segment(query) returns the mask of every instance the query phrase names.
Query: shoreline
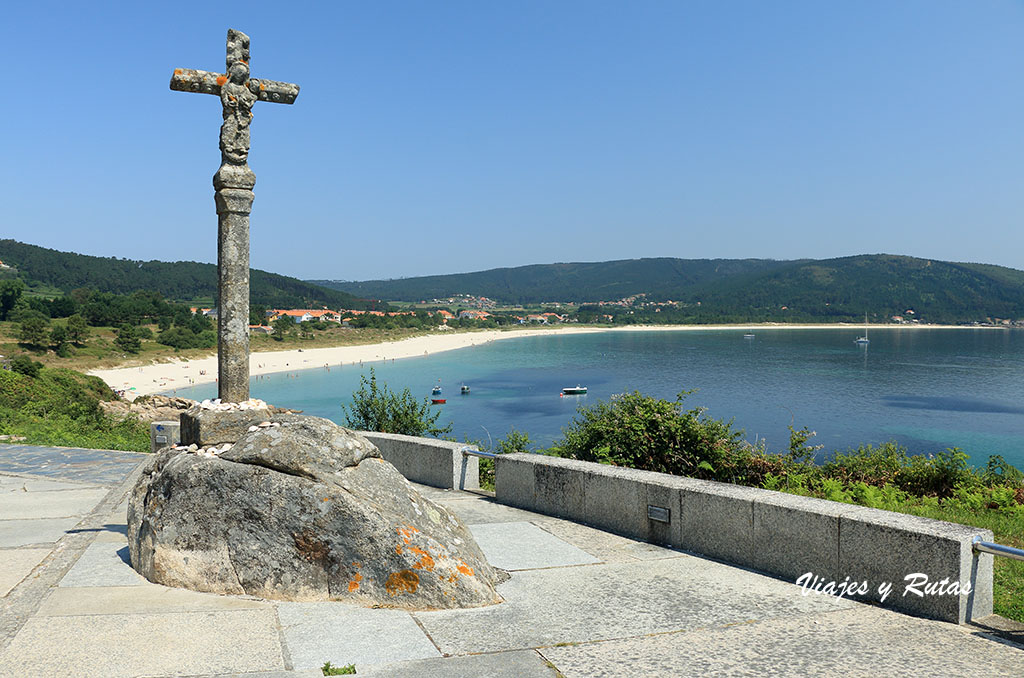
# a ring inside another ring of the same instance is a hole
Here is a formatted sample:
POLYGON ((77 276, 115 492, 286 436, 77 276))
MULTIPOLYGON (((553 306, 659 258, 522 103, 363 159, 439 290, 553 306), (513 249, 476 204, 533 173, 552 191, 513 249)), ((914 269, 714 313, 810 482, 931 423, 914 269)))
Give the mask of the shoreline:
MULTIPOLYGON (((250 353, 250 375, 255 376, 281 372, 377 362, 430 355, 505 339, 560 334, 586 334, 603 332, 658 331, 723 331, 859 329, 864 326, 857 324, 766 324, 709 325, 640 325, 620 327, 595 327, 561 326, 526 329, 440 332, 383 343, 262 352, 250 353)), ((163 393, 183 387, 212 383, 217 381, 217 358, 215 354, 206 358, 155 363, 143 366, 90 370, 88 374, 100 377, 114 390, 124 390, 126 399, 133 400, 139 396, 163 393)), ((965 329, 1003 329, 998 327, 985 327, 911 324, 868 326, 876 330, 965 329)))

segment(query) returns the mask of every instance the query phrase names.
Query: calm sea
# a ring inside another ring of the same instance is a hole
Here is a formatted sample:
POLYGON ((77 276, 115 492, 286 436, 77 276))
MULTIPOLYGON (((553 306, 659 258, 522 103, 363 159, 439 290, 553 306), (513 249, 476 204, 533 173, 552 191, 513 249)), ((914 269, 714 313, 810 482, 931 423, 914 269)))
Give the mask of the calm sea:
MULTIPOLYGON (((682 390, 696 390, 684 400, 688 407, 705 407, 709 416, 733 420, 749 440, 763 440, 772 451, 788 446, 788 425, 811 428, 828 451, 893 440, 920 454, 955 446, 964 449, 979 465, 996 453, 1024 470, 1024 330, 872 328, 869 347, 855 344, 860 328, 817 330, 758 329, 751 340, 740 331, 641 331, 514 338, 426 357, 373 363, 378 377, 393 389, 409 388, 416 397, 426 397, 439 380, 448 403, 441 405, 442 422, 452 421, 459 440, 498 440, 513 428, 526 432, 539 446, 553 443, 578 409, 632 390, 672 400, 682 390), (589 387, 588 395, 560 397, 560 389, 579 384, 589 387), (471 386, 470 395, 460 395, 460 384, 471 386)), ((312 369, 253 378, 252 396, 343 423, 342 408, 370 367, 366 365, 312 369)), ((177 394, 198 399, 216 397, 214 384, 178 390, 177 394)))

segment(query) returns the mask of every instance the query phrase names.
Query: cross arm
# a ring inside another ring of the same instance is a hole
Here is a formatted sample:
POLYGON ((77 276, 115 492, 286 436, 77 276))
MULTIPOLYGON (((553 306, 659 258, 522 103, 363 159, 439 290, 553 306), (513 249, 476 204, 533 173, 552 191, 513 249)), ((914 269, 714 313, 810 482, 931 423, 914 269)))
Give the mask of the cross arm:
MULTIPOLYGON (((227 82, 227 75, 198 70, 178 68, 174 71, 170 84, 170 89, 177 91, 193 92, 219 95, 221 86, 227 82)), ((265 79, 252 78, 247 81, 248 88, 257 96, 259 100, 274 103, 293 104, 299 93, 299 85, 265 79)))
POLYGON ((177 91, 194 92, 220 95, 220 86, 226 82, 226 75, 199 70, 178 68, 174 70, 170 84, 170 89, 177 91))
POLYGON ((252 78, 248 82, 249 89, 262 101, 266 101, 275 103, 293 104, 299 93, 299 86, 295 84, 269 80, 252 78))

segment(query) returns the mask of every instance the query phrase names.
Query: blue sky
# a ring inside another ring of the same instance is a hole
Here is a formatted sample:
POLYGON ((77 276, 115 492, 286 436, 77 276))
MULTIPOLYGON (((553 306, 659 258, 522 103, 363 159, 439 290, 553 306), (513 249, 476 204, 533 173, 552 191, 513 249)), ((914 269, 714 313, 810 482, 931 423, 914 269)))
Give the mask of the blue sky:
POLYGON ((0 165, 1 237, 87 254, 145 259, 216 261, 216 219, 210 180, 219 163, 220 105, 215 97, 168 90, 174 67, 222 71, 227 27, 250 34, 253 76, 295 82, 303 88, 295 106, 256 104, 250 163, 258 179, 252 220, 252 266, 302 278, 367 279, 458 272, 524 264, 663 256, 691 258, 821 258, 881 252, 1024 267, 1024 1, 863 0, 840 2, 532 0, 189 3, 54 3, 45 1, 6 6, 0 37, 7 95, 0 112, 4 135, 0 165))

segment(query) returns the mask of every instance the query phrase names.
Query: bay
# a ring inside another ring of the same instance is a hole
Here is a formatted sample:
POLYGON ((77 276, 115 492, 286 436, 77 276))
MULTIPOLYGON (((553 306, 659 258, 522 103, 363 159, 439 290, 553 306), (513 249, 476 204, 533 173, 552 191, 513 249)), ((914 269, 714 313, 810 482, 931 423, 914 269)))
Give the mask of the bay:
MULTIPOLYGON (((735 330, 624 331, 511 338, 419 358, 302 370, 253 378, 252 396, 344 423, 342 408, 371 366, 390 389, 408 389, 418 397, 426 397, 439 381, 443 389, 440 423, 452 421, 457 439, 488 443, 504 437, 513 428, 527 433, 538 446, 550 446, 573 417, 577 409, 631 390, 670 400, 684 390, 695 390, 683 400, 687 408, 705 407, 709 416, 733 421, 749 441, 763 441, 771 451, 786 449, 790 426, 810 428, 827 451, 895 440, 914 453, 929 453, 960 446, 976 464, 982 464, 995 453, 1024 469, 1024 329, 872 328, 868 347, 855 344, 860 328, 812 329, 759 328, 752 339, 735 330), (586 396, 560 396, 561 388, 580 384, 589 387, 586 396), (470 395, 459 395, 462 383, 471 387, 470 395)), ((177 390, 178 395, 199 399, 216 397, 215 384, 177 390)))

